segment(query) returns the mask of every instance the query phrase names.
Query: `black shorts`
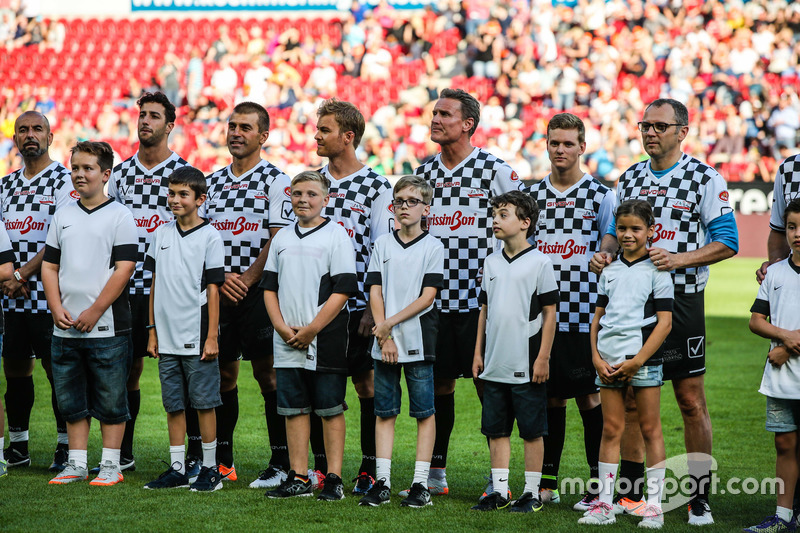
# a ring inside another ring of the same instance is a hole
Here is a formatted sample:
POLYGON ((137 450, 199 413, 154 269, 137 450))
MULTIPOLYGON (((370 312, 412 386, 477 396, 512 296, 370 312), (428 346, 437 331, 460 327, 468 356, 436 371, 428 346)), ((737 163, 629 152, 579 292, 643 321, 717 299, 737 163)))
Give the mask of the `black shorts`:
POLYGON ((221 363, 236 361, 241 359, 248 360, 260 359, 271 356, 273 352, 273 328, 267 313, 264 300, 264 290, 257 287, 251 287, 246 296, 238 305, 231 306, 220 303, 220 309, 219 358, 221 363))
POLYGON ((673 380, 702 375, 706 372, 705 359, 705 352, 706 346, 705 335, 704 292, 691 294, 675 293, 672 320, 672 328, 662 348, 663 372, 663 380, 673 380))
POLYGON ((146 327, 149 323, 149 295, 137 294, 130 294, 128 295, 132 318, 131 335, 132 358, 142 358, 147 356, 147 346, 149 338, 149 332, 146 327))
POLYGON ((371 335, 364 337, 359 334, 358 330, 364 311, 352 311, 349 316, 348 331, 347 364, 348 376, 358 376, 373 369, 373 361, 371 357, 371 348, 375 338, 371 335))
POLYGON ((491 381, 484 381, 483 401, 481 423, 481 433, 490 438, 510 437, 514 422, 516 418, 520 438, 530 440, 547 435, 547 417, 546 413, 547 399, 546 385, 539 383, 508 384, 491 381))
POLYGON ((450 312, 439 312, 439 325, 436 348, 436 358, 434 364, 434 377, 441 379, 457 379, 463 377, 472 378, 472 365, 477 335, 478 320, 480 311, 476 309, 464 313, 450 312))
POLYGON ((596 371, 593 365, 589 333, 556 331, 550 357, 550 375, 547 384, 548 397, 557 398, 564 400, 583 396, 599 392, 599 387, 595 386, 596 371))
POLYGON ((5 313, 5 330, 2 348, 2 355, 3 359, 23 360, 35 358, 51 358, 51 348, 54 323, 50 313, 12 312, 5 313))

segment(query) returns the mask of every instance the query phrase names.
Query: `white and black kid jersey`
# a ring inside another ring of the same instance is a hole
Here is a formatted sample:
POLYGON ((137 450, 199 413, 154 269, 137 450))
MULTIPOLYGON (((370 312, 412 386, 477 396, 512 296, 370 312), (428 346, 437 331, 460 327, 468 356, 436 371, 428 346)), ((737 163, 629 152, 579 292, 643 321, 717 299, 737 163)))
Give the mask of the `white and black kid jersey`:
POLYGON ((794 199, 800 198, 800 154, 786 158, 780 165, 776 174, 773 189, 773 200, 770 219, 770 228, 776 231, 785 232, 785 226, 783 218, 786 206, 794 199))
POLYGON ((484 364, 484 371, 479 377, 484 380, 510 384, 530 383, 532 376, 532 365, 538 355, 541 337, 542 320, 541 311, 544 306, 559 304, 558 288, 551 260, 532 246, 510 258, 501 250, 493 253, 485 259, 480 303, 487 305, 487 313, 484 364))
POLYGON ((144 268, 155 274, 154 314, 157 331, 159 352, 163 354, 195 356, 201 355, 208 327, 207 285, 212 284, 220 285, 225 282, 223 245, 219 232, 207 221, 185 232, 178 225, 175 220, 158 228, 147 252, 144 268))
MULTIPOLYGON (((115 270, 115 261, 136 261, 137 237, 136 227, 130 211, 110 198, 109 200, 89 211, 79 202, 73 203, 58 211, 54 217, 47 235, 44 260, 59 265, 58 277, 62 304, 74 320, 95 302, 115 270)), ((97 338, 127 335, 131 329, 131 317, 127 291, 123 291, 120 295, 104 313, 90 332, 82 333, 73 328, 66 330, 54 328, 54 336, 77 338, 97 338)))
MULTIPOLYGON (((441 288, 443 284, 443 270, 444 248, 440 241, 426 232, 408 243, 404 243, 395 231, 390 234, 381 236, 375 243, 367 274, 367 286, 380 285, 383 297, 385 317, 393 316, 407 307, 418 298, 425 287, 441 288)), ((393 327, 391 333, 398 350, 398 363, 404 363, 423 361, 433 361, 435 357, 436 336, 438 328, 438 314, 434 303, 417 315, 393 327)), ((376 339, 371 352, 373 359, 382 360, 381 350, 376 339)))
POLYGON ((580 180, 568 189, 562 192, 555 188, 550 181, 550 175, 531 187, 529 192, 537 203, 540 210, 535 236, 530 240, 535 243, 538 250, 548 256, 553 264, 559 284, 560 300, 557 313, 558 331, 589 332, 597 293, 597 276, 588 269, 590 258, 599 250, 601 240, 613 219, 616 203, 616 194, 587 173, 580 180))
MULTIPOLYGON (((657 311, 673 311, 673 283, 669 272, 659 272, 647 255, 633 262, 628 262, 621 256, 603 269, 598 282, 597 307, 605 309, 605 315, 601 317, 597 343, 599 353, 609 365, 614 366, 636 356, 657 324, 657 311)), ((659 348, 644 365, 651 366, 661 364, 659 348)))
MULTIPOLYGON (((277 233, 270 247, 261 288, 277 293, 283 320, 289 327, 298 328, 310 324, 333 293, 352 295, 357 291, 355 268, 355 252, 345 229, 327 218, 323 223, 313 228, 300 228, 296 223, 277 233)), ((276 333, 274 339, 274 368, 302 368, 319 371, 341 373, 346 372, 347 324, 349 315, 346 304, 339 315, 319 333, 306 350, 297 350, 291 347, 276 333)))
POLYGON ((415 173, 425 178, 435 190, 427 221, 430 233, 441 240, 445 247, 444 274, 445 283, 440 295, 440 307, 442 311, 453 312, 465 311, 478 308, 478 282, 485 257, 494 250, 496 245, 492 230, 492 212, 489 202, 491 197, 513 190, 520 190, 522 186, 518 176, 504 161, 481 149, 475 148, 469 156, 451 170, 445 167, 439 154, 416 169, 415 173))
MULTIPOLYGON (((0 265, 10 262, 14 265, 16 262, 16 257, 10 240, 4 225, 2 221, 0 221, 0 265)), ((4 321, 1 312, 0 315, 0 334, 4 333, 4 321)))
MULTIPOLYGON (((2 199, 2 216, 17 259, 16 268, 29 262, 45 245, 48 229, 55 212, 79 197, 73 189, 69 170, 59 163, 54 162, 31 179, 24 178, 24 167, 3 178, 0 184, 0 199, 2 199)), ((44 292, 39 275, 34 273, 29 280, 30 297, 24 298, 3 298, 3 308, 4 312, 15 311, 23 311, 37 313, 49 313, 44 292)))

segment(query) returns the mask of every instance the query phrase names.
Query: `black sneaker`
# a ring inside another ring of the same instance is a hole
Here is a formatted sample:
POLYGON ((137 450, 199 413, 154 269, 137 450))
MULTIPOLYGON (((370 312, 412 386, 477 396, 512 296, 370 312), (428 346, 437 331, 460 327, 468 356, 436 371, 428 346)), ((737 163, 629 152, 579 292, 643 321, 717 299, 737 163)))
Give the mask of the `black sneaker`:
POLYGON ((184 488, 189 487, 189 481, 187 476, 179 472, 171 466, 168 466, 168 469, 164 472, 156 479, 144 485, 144 489, 156 489, 179 488, 184 488))
POLYGON ((509 506, 510 500, 502 496, 497 492, 492 492, 484 498, 475 506, 471 507, 471 510, 482 511, 489 511, 503 509, 509 506))
POLYGON ((356 482, 351 494, 358 495, 364 495, 368 492, 375 482, 374 478, 365 472, 361 472, 357 477, 351 481, 356 482))
POLYGON ((63 471, 66 467, 68 460, 68 455, 69 451, 68 444, 64 444, 58 443, 54 455, 53 463, 51 465, 48 470, 52 472, 59 472, 63 471))
POLYGON ((194 483, 199 475, 202 467, 202 459, 196 456, 188 455, 186 458, 186 462, 185 467, 186 475, 190 483, 194 483))
POLYGON ((217 467, 216 466, 210 467, 203 466, 195 482, 190 485, 190 490, 194 492, 212 492, 223 488, 222 478, 217 467))
POLYGON ((533 494, 529 492, 525 492, 520 498, 512 503, 510 510, 510 512, 526 513, 539 511, 543 508, 543 504, 539 498, 533 496, 533 494))
POLYGON ((336 501, 344 499, 344 495, 343 482, 340 476, 333 473, 328 473, 326 477, 325 476, 324 486, 317 499, 325 501, 336 501))
POLYGON ((430 491, 421 483, 414 483, 411 487, 408 497, 401 501, 401 506, 405 507, 420 508, 428 505, 432 505, 430 491))
POLYGON ((283 498, 299 496, 313 496, 313 489, 310 479, 304 482, 295 478, 295 473, 293 470, 288 472, 287 479, 275 489, 266 492, 265 495, 270 498, 283 498))
POLYGON ((360 499, 358 504, 361 506, 371 506, 376 507, 382 504, 389 503, 390 499, 390 489, 386 487, 384 479, 380 479, 374 483, 365 496, 360 499))
POLYGON ((24 454, 12 446, 10 446, 4 450, 4 456, 8 467, 26 467, 30 466, 31 462, 29 453, 24 453, 24 454))

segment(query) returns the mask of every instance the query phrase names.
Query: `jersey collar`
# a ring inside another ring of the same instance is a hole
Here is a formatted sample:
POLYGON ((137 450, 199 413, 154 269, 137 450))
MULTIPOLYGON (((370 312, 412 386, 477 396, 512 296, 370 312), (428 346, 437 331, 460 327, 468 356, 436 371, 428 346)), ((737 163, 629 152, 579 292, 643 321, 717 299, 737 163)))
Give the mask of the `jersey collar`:
POLYGON ((175 226, 179 235, 182 237, 185 237, 207 225, 211 224, 208 219, 201 219, 204 221, 198 225, 188 230, 184 231, 181 229, 176 219, 175 222, 175 226))
POLYGON ((506 253, 504 249, 501 252, 503 257, 509 264, 515 261, 521 257, 534 250, 535 250, 535 246, 529 246, 529 247, 516 254, 513 258, 509 258, 506 253))
POLYGON ((140 171, 148 175, 154 174, 167 164, 177 158, 177 154, 173 152, 164 160, 152 168, 148 170, 141 162, 138 157, 139 153, 138 151, 134 156, 134 160, 135 164, 140 171))
POLYGON ((330 222, 331 218, 325 218, 325 220, 319 225, 303 233, 300 230, 299 224, 295 223, 294 229, 296 234, 298 238, 302 239, 316 232, 326 226, 330 222))
POLYGON ((627 261, 621 253, 620 252, 619 258, 622 263, 629 267, 631 267, 637 264, 650 259, 649 255, 645 254, 640 258, 636 260, 631 262, 627 261))
POLYGON ((108 198, 107 201, 101 204, 94 208, 90 209, 86 208, 79 200, 75 202, 81 210, 83 210, 86 214, 90 214, 94 213, 98 211, 104 207, 115 202, 115 199, 108 198))
POLYGON ((19 173, 19 178, 23 183, 30 184, 37 180, 41 177, 46 173, 53 170, 60 164, 56 161, 54 161, 44 169, 30 179, 26 178, 24 173, 25 167, 21 167, 19 173))
POLYGON ((420 241, 428 235, 428 231, 423 231, 420 235, 411 241, 407 243, 403 242, 399 237, 399 230, 393 230, 392 234, 394 235, 395 240, 399 245, 405 249, 409 248, 415 244, 420 241))

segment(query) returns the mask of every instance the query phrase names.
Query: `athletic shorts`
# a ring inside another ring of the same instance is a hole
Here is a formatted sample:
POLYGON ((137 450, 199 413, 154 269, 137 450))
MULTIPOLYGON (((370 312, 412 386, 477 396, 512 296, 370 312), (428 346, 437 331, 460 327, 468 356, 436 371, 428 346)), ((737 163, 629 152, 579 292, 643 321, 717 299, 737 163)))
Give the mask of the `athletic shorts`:
POLYGON ((23 360, 35 358, 51 358, 52 336, 54 325, 51 314, 45 313, 12 312, 5 313, 5 334, 1 357, 12 360, 23 360))
POLYGON ((218 360, 202 361, 199 355, 188 356, 161 354, 158 363, 163 405, 167 414, 185 410, 188 404, 195 409, 202 410, 214 408, 221 405, 220 388, 220 377, 218 360))
POLYGON ((704 292, 691 294, 675 293, 671 331, 662 347, 663 379, 666 381, 702 375, 706 372, 705 359, 706 342, 705 335, 704 292))
POLYGON ((348 326, 347 371, 348 376, 358 376, 373 369, 373 364, 371 354, 371 348, 374 338, 372 335, 364 337, 359 334, 358 330, 364 311, 351 311, 348 326))
POLYGON ((346 374, 339 374, 306 370, 302 368, 276 368, 277 388, 277 413, 282 416, 291 416, 314 413, 321 417, 335 416, 343 413, 347 407, 345 401, 347 378, 346 374))
POLYGON ((443 379, 472 378, 472 365, 477 335, 478 320, 480 311, 477 309, 462 313, 452 312, 439 312, 439 324, 436 348, 436 357, 434 365, 434 378, 443 379))
POLYGON ((220 303, 219 359, 221 363, 243 360, 261 359, 273 355, 273 335, 274 331, 266 310, 264 299, 264 290, 255 286, 250 288, 246 296, 238 305, 232 306, 220 303))
POLYGON ((510 437, 516 419, 520 438, 530 440, 547 435, 547 417, 546 413, 547 399, 547 390, 545 384, 531 382, 519 384, 512 384, 484 381, 484 387, 481 422, 481 433, 490 438, 510 437))
POLYGON ((564 400, 588 395, 599 392, 595 379, 597 375, 592 361, 592 357, 589 333, 556 331, 550 357, 550 375, 547 384, 548 397, 558 398, 564 400))
POLYGON ((146 327, 149 323, 149 295, 139 294, 130 294, 128 295, 132 318, 131 337, 132 354, 133 358, 143 358, 147 356, 147 346, 149 338, 149 332, 146 327))

